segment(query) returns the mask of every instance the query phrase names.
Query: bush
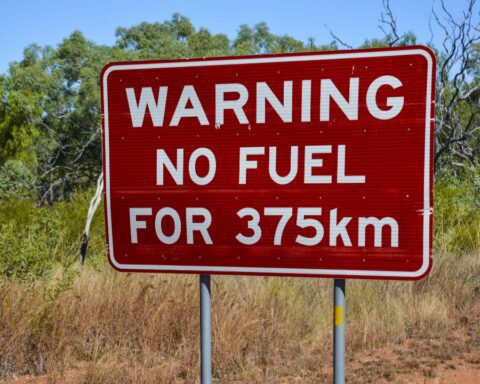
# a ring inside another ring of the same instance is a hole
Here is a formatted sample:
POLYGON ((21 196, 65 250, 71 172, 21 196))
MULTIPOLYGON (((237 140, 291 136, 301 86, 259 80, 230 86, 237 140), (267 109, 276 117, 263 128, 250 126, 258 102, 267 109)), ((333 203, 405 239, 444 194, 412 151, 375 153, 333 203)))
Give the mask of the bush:
POLYGON ((451 179, 439 180, 435 184, 434 235, 435 250, 440 252, 449 253, 462 253, 469 252, 480 249, 480 177, 474 173, 462 179, 451 179))
MULTIPOLYGON (((77 192, 70 201, 57 203, 52 206, 36 206, 32 199, 11 199, 3 201, 0 205, 0 274, 16 278, 32 280, 41 277, 47 277, 55 264, 59 264, 65 267, 77 261, 79 256, 80 241, 83 231, 86 216, 92 191, 77 192)), ((106 260, 105 251, 104 230, 102 209, 98 209, 91 227, 89 246, 89 259, 95 259, 96 263, 106 260), (101 257, 93 258, 94 254, 101 257)))
POLYGON ((27 197, 32 195, 33 189, 33 175, 29 169, 22 161, 16 160, 10 160, 0 167, 0 199, 6 199, 10 197, 27 197))

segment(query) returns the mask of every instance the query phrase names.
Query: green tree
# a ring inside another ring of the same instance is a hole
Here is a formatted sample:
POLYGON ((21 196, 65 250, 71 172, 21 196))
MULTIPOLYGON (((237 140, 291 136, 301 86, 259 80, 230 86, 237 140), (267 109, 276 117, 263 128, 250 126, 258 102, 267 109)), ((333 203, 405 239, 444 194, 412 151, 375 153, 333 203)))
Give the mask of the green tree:
MULTIPOLYGON (((18 160, 30 170, 38 197, 43 203, 65 198, 76 189, 88 187, 95 183, 101 168, 101 149, 100 130, 101 122, 99 80, 101 70, 107 62, 155 59, 173 59, 194 57, 330 50, 343 43, 332 34, 334 41, 318 46, 312 37, 305 43, 290 36, 272 34, 264 22, 253 26, 241 25, 233 41, 223 34, 214 34, 203 28, 196 29, 188 18, 175 13, 170 20, 160 23, 143 23, 127 28, 121 27, 116 30, 116 43, 112 46, 98 45, 88 40, 77 30, 55 47, 32 45, 26 47, 22 61, 11 63, 8 74, 0 76, 0 166, 10 160, 18 160)), ((479 111, 478 106, 480 69, 479 62, 480 51, 474 36, 475 28, 461 27, 471 25, 471 9, 463 22, 451 22, 453 34, 438 55, 439 67, 437 88, 442 90, 437 96, 436 164, 445 168, 466 161, 474 165, 480 151, 479 111), (461 62, 459 74, 451 76, 456 67, 461 62), (466 46, 459 50, 458 41, 465 41, 466 46)), ((363 48, 417 44, 414 33, 399 34, 393 14, 387 2, 382 16, 383 38, 367 40, 363 48)))

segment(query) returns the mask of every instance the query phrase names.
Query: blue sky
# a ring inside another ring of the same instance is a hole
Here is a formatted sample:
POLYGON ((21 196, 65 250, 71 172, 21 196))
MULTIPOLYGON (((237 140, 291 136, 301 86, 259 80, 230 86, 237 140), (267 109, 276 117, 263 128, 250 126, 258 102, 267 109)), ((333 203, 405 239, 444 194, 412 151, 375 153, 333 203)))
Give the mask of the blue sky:
MULTIPOLYGON (((24 48, 31 43, 57 45, 74 30, 81 30, 87 38, 99 44, 113 44, 115 40, 115 28, 121 26, 133 26, 143 21, 160 22, 170 19, 173 13, 178 12, 188 17, 197 28, 203 26, 215 33, 226 33, 231 39, 235 36, 239 26, 244 23, 252 25, 265 20, 273 34, 287 34, 304 41, 311 37, 315 38, 317 43, 327 43, 332 40, 325 24, 345 41, 354 46, 360 45, 365 39, 383 36, 378 27, 382 6, 382 0, 316 0, 240 0, 81 0, 0 0, 0 73, 5 73, 8 69, 8 63, 21 59, 24 48)), ((398 20, 398 27, 401 32, 412 31, 419 37, 419 43, 425 43, 430 40, 429 21, 433 5, 438 9, 440 4, 431 0, 391 0, 391 6, 398 20)), ((445 0, 446 5, 454 15, 460 15, 466 4, 466 0, 445 0)), ((439 30, 435 30, 434 42, 439 46, 441 34, 439 30)))

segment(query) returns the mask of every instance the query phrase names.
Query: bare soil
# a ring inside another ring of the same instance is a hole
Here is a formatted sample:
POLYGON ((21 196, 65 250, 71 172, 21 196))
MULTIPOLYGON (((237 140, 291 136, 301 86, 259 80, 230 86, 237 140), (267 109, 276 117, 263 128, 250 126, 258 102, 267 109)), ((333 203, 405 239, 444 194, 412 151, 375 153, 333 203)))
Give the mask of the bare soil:
MULTIPOLYGON (((362 384, 370 383, 375 384, 480 384, 480 334, 475 332, 479 328, 478 324, 466 324, 465 328, 456 331, 449 337, 434 340, 430 339, 409 340, 399 345, 393 345, 363 353, 350 359, 347 363, 347 383, 362 384)), ((77 368, 65 372, 61 375, 28 376, 14 377, 0 381, 1 384, 45 384, 54 383, 77 384, 85 383, 85 372, 89 363, 84 363, 77 368)), ((332 382, 332 375, 331 368, 319 368, 319 375, 315 377, 291 377, 279 379, 267 379, 264 383, 277 384, 284 384, 328 383, 332 382)), ((246 381, 230 381, 231 384, 242 384, 246 381)), ((214 380, 219 384, 223 381, 214 380)))

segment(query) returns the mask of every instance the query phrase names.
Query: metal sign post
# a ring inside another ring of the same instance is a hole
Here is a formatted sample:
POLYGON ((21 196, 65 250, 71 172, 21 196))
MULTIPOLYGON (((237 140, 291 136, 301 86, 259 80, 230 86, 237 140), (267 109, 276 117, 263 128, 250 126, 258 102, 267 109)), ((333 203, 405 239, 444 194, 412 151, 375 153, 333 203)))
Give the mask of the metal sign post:
POLYGON ((201 331, 200 335, 201 351, 201 384, 211 384, 212 382, 211 344, 211 298, 210 279, 210 275, 200 275, 200 325, 201 331))
POLYGON ((334 371, 333 380, 334 384, 345 384, 345 279, 334 279, 334 371))

